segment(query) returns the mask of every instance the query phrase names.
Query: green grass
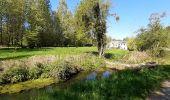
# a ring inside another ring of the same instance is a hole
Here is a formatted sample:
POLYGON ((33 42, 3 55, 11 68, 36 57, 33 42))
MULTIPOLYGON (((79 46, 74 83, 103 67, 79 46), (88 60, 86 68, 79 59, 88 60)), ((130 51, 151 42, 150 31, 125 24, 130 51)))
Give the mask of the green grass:
POLYGON ((152 69, 142 69, 141 71, 127 70, 116 72, 114 72, 112 76, 108 78, 95 81, 85 81, 79 82, 75 84, 71 85, 71 86, 64 90, 59 89, 52 93, 47 93, 41 94, 42 96, 38 99, 53 100, 59 99, 62 100, 109 100, 144 100, 151 92, 152 91, 159 88, 162 81, 170 78, 170 66, 168 65, 166 66, 159 66, 158 68, 152 69))
POLYGON ((105 57, 110 60, 116 60, 120 59, 125 56, 125 55, 129 53, 130 52, 126 50, 114 49, 107 49, 106 52, 105 57))
POLYGON ((71 48, 48 48, 32 49, 20 49, 20 48, 16 50, 14 49, 0 49, 0 60, 13 59, 22 58, 38 55, 51 55, 49 54, 54 55, 71 55, 71 54, 73 55, 82 53, 89 52, 96 50, 95 48, 87 48, 89 47, 85 48, 87 47, 73 48, 73 47, 71 48))
MULTIPOLYGON (((0 49, 0 60, 18 59, 24 58, 37 55, 59 55, 63 56, 68 55, 75 55, 85 53, 93 53, 97 54, 97 48, 95 47, 77 47, 79 48, 73 47, 65 47, 61 48, 63 47, 59 47, 57 48, 48 48, 32 49, 25 49, 17 48, 19 49, 8 48, 10 49, 6 48, 0 49)), ((107 58, 111 59, 110 58, 121 56, 127 53, 127 51, 122 50, 118 50, 115 49, 111 50, 106 50, 106 55, 111 55, 107 58)))
MULTIPOLYGON (((74 99, 75 100, 129 100, 142 100, 146 98, 150 93, 156 89, 159 89, 160 87, 161 82, 167 79, 170 79, 170 65, 168 65, 168 63, 170 56, 170 55, 167 55, 163 58, 159 58, 165 60, 167 64, 161 65, 156 68, 152 69, 143 69, 140 71, 129 70, 117 71, 113 72, 112 76, 111 77, 99 80, 91 81, 81 81, 71 85, 65 89, 56 89, 55 91, 51 92, 43 92, 40 97, 36 98, 36 100, 40 99, 41 100, 43 99, 48 100, 57 100, 55 99, 65 100, 69 99, 70 100, 74 99)), ((2 60, 15 59, 28 57, 36 55, 60 55, 64 56, 69 55, 74 55, 86 53, 91 53, 96 55, 97 53, 97 48, 93 47, 81 47, 77 48, 52 48, 30 49, 16 49, 18 50, 10 49, 0 49, 0 59, 2 60)), ((128 51, 121 50, 109 49, 110 50, 106 50, 106 54, 105 57, 110 60, 114 60, 119 59, 128 53, 128 51)), ((28 85, 27 83, 31 82, 33 81, 27 81, 28 82, 23 82, 15 85, 8 85, 0 86, 1 94, 3 91, 3 93, 10 88, 14 91, 25 90, 28 85), (25 83, 27 84, 22 84, 25 83)), ((89 63, 93 59, 90 59, 91 55, 88 60, 87 58, 87 63, 82 63, 82 65, 91 66, 91 65, 98 66, 93 64, 89 63)), ((38 86, 37 83, 39 84, 43 81, 37 82, 35 80, 35 84, 34 83, 28 88, 32 88, 31 86, 38 86)), ((77 65, 75 66, 80 65, 79 63, 75 62, 70 64, 77 65)))

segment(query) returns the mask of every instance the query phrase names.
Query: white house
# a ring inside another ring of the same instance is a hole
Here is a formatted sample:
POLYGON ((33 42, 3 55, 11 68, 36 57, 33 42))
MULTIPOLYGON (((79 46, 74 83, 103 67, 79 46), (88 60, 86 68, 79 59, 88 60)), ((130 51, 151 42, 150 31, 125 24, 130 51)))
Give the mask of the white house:
POLYGON ((113 40, 109 43, 108 43, 106 47, 109 48, 114 48, 126 50, 128 49, 127 44, 127 42, 122 40, 113 40))

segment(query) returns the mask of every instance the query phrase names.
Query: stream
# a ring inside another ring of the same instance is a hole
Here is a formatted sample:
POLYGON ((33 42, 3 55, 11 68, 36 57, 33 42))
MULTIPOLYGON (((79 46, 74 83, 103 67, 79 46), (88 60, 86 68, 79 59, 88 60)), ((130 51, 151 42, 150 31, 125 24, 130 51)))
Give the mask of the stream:
POLYGON ((35 100, 39 99, 42 95, 46 94, 50 94, 54 92, 55 90, 62 89, 68 89, 66 88, 73 84, 80 81, 84 81, 88 80, 91 81, 95 81, 99 80, 103 78, 109 77, 112 74, 113 70, 105 69, 106 70, 98 71, 87 72, 85 71, 81 72, 78 74, 72 77, 71 79, 64 82, 56 83, 58 84, 53 84, 49 86, 43 87, 45 88, 36 89, 26 90, 19 93, 7 94, 1 94, 0 96, 0 100, 35 100))

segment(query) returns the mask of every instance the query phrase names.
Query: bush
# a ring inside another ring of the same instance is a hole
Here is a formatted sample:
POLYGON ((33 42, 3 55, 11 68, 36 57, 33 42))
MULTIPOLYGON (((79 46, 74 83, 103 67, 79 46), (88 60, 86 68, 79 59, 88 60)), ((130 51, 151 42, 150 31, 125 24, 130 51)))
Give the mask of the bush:
POLYGON ((84 70, 94 70, 99 67, 102 66, 104 67, 105 65, 105 61, 104 63, 103 59, 101 59, 95 56, 86 54, 87 55, 81 55, 76 57, 72 57, 66 58, 59 60, 54 63, 48 66, 50 67, 47 68, 50 68, 49 74, 53 77, 63 80, 69 79, 72 75, 77 74, 79 71, 84 70))
POLYGON ((21 61, 16 62, 18 63, 13 63, 8 66, 19 66, 17 67, 9 67, 9 69, 4 70, 3 74, 0 73, 0 82, 1 84, 12 83, 22 82, 31 79, 46 78, 53 77, 57 79, 66 80, 70 78, 71 78, 71 76, 78 73, 79 71, 84 70, 94 70, 99 67, 101 66, 105 67, 105 63, 103 59, 89 54, 83 54, 85 55, 68 56, 58 59, 54 62, 50 63, 45 63, 39 62, 41 63, 36 62, 32 63, 21 63, 21 61))
POLYGON ((152 60, 152 59, 147 53, 147 52, 131 51, 133 52, 131 52, 127 55, 124 57, 123 57, 122 61, 128 63, 144 63, 144 62, 152 60))
POLYGON ((151 55, 151 56, 156 57, 164 57, 165 55, 165 50, 162 48, 154 48, 148 51, 151 55))
POLYGON ((3 73, 0 80, 3 82, 1 83, 15 83, 24 81, 28 80, 28 70, 26 68, 22 67, 13 67, 9 68, 6 72, 3 73))
POLYGON ((69 79, 72 75, 78 73, 78 68, 76 67, 72 64, 68 62, 62 61, 58 61, 50 65, 50 71, 49 75, 56 78, 56 79, 65 80, 69 79))
POLYGON ((37 63, 35 67, 31 67, 29 70, 29 77, 28 75, 29 79, 37 79, 41 77, 44 78, 48 78, 49 77, 48 72, 51 71, 47 68, 49 67, 44 64, 38 63, 37 63))
POLYGON ((31 79, 36 79, 40 77, 42 73, 42 70, 40 68, 36 67, 32 68, 29 69, 29 74, 28 78, 31 79))
POLYGON ((38 34, 39 33, 33 32, 28 32, 27 37, 26 35, 26 39, 28 47, 32 49, 37 46, 38 42, 38 36, 37 38, 38 34))
POLYGON ((128 46, 128 50, 131 51, 137 50, 136 39, 134 38, 128 38, 128 43, 127 41, 128 46))

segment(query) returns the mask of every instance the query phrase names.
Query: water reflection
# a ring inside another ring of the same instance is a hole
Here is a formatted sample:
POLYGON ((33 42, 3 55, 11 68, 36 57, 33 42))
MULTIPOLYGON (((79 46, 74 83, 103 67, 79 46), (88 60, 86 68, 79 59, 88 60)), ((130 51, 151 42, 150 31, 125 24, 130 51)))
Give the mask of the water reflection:
POLYGON ((112 72, 106 71, 104 72, 103 72, 102 76, 103 78, 108 77, 112 74, 112 72))
POLYGON ((96 80, 97 74, 96 72, 93 72, 87 76, 86 79, 87 80, 96 80))
POLYGON ((96 80, 98 78, 96 77, 104 78, 108 77, 113 73, 109 71, 106 71, 102 73, 93 72, 88 75, 87 74, 86 80, 96 80))
POLYGON ((57 84, 52 84, 54 85, 49 86, 39 89, 33 89, 21 92, 22 93, 8 94, 4 94, 0 95, 0 100, 37 100, 35 99, 40 98, 43 96, 41 95, 47 94, 51 94, 57 90, 59 90, 68 89, 66 88, 70 86, 70 85, 80 81, 89 80, 101 80, 99 79, 110 77, 108 76, 112 75, 112 72, 114 71, 106 70, 105 71, 101 71, 97 72, 98 71, 94 72, 96 71, 92 72, 82 72, 71 79, 65 82, 57 84), (25 98, 26 97, 28 98, 25 98))

